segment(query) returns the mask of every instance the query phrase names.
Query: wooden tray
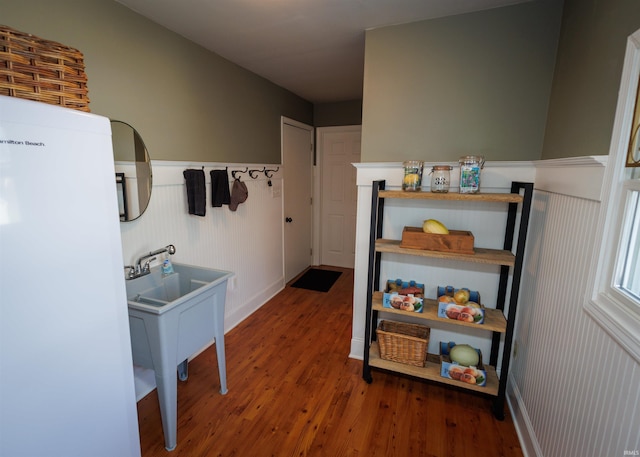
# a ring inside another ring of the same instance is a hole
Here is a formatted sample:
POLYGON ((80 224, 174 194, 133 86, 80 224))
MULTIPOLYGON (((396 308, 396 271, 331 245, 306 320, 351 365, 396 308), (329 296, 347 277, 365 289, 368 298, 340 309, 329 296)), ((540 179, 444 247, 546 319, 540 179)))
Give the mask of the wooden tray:
POLYGON ((400 245, 401 248, 429 250, 465 254, 474 254, 474 239, 473 234, 469 231, 450 230, 447 235, 425 233, 421 227, 404 227, 402 238, 400 245))

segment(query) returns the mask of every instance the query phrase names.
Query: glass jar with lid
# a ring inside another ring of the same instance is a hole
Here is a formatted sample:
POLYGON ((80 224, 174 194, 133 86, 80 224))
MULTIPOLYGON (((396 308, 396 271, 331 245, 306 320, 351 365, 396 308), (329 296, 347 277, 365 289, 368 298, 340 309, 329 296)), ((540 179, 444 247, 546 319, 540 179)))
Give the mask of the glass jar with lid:
POLYGON ((460 170, 460 193, 478 193, 480 188, 480 173, 485 161, 483 156, 474 156, 470 155, 468 156, 464 156, 459 158, 460 170))
POLYGON ((404 174, 402 184, 402 191, 420 191, 421 187, 423 170, 423 161, 418 161, 413 160, 403 162, 404 174))
POLYGON ((440 193, 446 193, 449 191, 450 183, 450 172, 453 167, 446 165, 433 165, 431 173, 431 192, 440 193))

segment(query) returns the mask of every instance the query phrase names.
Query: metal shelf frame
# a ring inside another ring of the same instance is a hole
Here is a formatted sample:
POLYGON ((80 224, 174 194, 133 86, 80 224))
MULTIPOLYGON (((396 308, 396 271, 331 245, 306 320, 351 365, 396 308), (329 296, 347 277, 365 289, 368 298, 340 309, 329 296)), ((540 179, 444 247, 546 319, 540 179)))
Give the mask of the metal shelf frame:
MULTIPOLYGON (((386 198, 408 198, 416 200, 448 200, 454 205, 456 201, 490 201, 508 204, 506 225, 503 249, 514 254, 513 262, 500 264, 500 270, 496 308, 504 314, 508 297, 508 303, 505 333, 492 331, 491 340, 490 365, 496 367, 500 353, 500 343, 504 334, 500 373, 497 394, 487 393, 494 397, 492 411, 497 420, 503 420, 507 382, 510 365, 513 335, 514 331, 529 221, 533 190, 533 183, 513 181, 510 194, 436 194, 425 192, 405 193, 397 191, 385 191, 385 180, 377 180, 372 182, 370 232, 368 266, 365 333, 364 337, 365 345, 363 359, 363 379, 369 383, 373 381, 370 362, 371 358, 371 343, 376 340, 374 326, 378 318, 378 310, 373 309, 374 293, 380 290, 380 273, 383 250, 379 242, 382 238, 382 228, 384 217, 384 202, 386 198), (514 253, 514 245, 516 229, 518 235, 514 253), (511 274, 511 288, 508 296, 510 272, 511 274), (520 207, 520 219, 518 224, 517 218, 520 207)), ((422 376, 419 370, 412 370, 411 375, 436 382, 441 382, 429 375, 422 376)), ((463 262, 474 261, 465 256, 460 256, 459 260, 463 262)), ((466 329, 459 325, 456 330, 462 333, 466 329)), ((483 393, 478 388, 468 390, 483 393)), ((413 255, 405 249, 402 254, 413 255)), ((414 255, 429 255, 422 252, 418 252, 414 255)), ((443 377, 442 384, 452 384, 446 382, 443 377)), ((464 384, 460 383, 459 387, 465 389, 464 384)))

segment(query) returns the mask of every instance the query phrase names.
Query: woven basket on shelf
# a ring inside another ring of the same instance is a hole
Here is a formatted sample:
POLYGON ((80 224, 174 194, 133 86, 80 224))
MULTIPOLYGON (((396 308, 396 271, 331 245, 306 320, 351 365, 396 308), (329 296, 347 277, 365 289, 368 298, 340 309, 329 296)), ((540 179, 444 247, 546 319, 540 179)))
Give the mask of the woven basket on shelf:
POLYGON ((82 53, 75 49, 0 25, 0 95, 12 96, 66 107, 82 111, 89 112, 89 101, 87 83, 82 53))
POLYGON ((416 366, 424 367, 427 356, 427 350, 430 332, 430 328, 422 325, 382 320, 377 328, 376 333, 380 350, 380 357, 384 359, 416 366))

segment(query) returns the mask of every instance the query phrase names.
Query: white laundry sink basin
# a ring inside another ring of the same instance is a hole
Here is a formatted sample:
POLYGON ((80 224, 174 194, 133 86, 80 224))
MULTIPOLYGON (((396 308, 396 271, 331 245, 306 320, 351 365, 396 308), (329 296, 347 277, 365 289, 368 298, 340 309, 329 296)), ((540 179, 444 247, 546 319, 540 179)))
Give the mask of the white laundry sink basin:
POLYGON ((173 450, 177 443, 177 376, 186 381, 189 357, 203 349, 215 339, 221 394, 227 394, 224 340, 224 316, 227 281, 234 273, 225 271, 173 263, 174 273, 163 277, 160 266, 151 269, 150 274, 126 281, 126 285, 133 358, 134 364, 154 370, 160 406, 166 449, 173 450))
POLYGON ((130 307, 141 311, 145 311, 157 314, 162 314, 202 293, 220 283, 224 282, 234 274, 226 271, 173 263, 174 273, 163 277, 160 266, 152 269, 150 274, 126 281, 127 300, 130 307))

